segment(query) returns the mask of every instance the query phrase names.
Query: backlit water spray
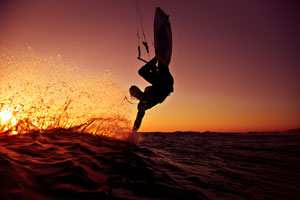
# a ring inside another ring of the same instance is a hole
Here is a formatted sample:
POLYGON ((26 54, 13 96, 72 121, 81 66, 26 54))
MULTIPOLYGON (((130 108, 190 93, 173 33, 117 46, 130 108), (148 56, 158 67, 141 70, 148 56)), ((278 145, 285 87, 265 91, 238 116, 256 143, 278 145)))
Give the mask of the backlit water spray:
POLYGON ((117 138, 125 138, 129 136, 131 122, 129 120, 133 112, 132 107, 124 100, 127 90, 122 84, 113 79, 112 75, 106 71, 101 74, 95 71, 91 72, 84 71, 84 67, 71 62, 67 62, 59 55, 52 55, 42 56, 35 53, 30 48, 23 50, 13 50, 1 47, 0 52, 0 133, 17 134, 22 134, 34 131, 42 132, 57 129, 66 129, 78 132, 100 135, 117 138))

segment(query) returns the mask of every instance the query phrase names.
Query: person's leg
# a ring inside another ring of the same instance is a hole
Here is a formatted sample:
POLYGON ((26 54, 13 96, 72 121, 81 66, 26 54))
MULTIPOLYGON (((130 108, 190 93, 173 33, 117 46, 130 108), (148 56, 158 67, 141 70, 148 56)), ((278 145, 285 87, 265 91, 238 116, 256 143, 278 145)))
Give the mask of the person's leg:
POLYGON ((156 83, 157 75, 156 64, 155 66, 156 62, 156 58, 154 56, 154 58, 141 68, 138 72, 140 76, 141 76, 147 81, 152 84, 155 84, 156 83))

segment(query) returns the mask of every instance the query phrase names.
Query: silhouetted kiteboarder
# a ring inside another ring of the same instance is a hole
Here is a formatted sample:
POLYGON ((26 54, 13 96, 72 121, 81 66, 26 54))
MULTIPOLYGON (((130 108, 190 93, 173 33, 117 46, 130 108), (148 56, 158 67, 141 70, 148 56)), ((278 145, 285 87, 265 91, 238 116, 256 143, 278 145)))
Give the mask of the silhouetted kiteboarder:
POLYGON ((156 56, 152 60, 145 65, 138 71, 139 75, 143 77, 147 81, 152 84, 152 85, 145 88, 143 93, 137 86, 132 86, 130 89, 130 94, 139 100, 138 109, 138 113, 136 119, 134 123, 133 131, 137 131, 140 126, 146 110, 151 108, 159 103, 162 103, 171 92, 173 92, 173 87, 174 81, 172 76, 167 65, 166 65, 160 61, 157 62, 156 56), (156 62, 158 64, 156 67, 156 62))
MULTIPOLYGON (((156 9, 154 24, 154 37, 155 57, 145 65, 140 68, 138 72, 146 81, 152 84, 152 85, 145 88, 144 93, 136 86, 131 86, 130 91, 129 89, 131 95, 139 100, 138 107, 138 111, 136 119, 134 123, 133 130, 135 132, 139 129, 146 110, 151 108, 156 105, 163 102, 170 93, 174 91, 173 86, 174 80, 169 70, 169 64, 171 59, 172 49, 172 37, 171 28, 169 20, 169 16, 165 13, 159 8, 156 9)), ((138 45, 138 59, 148 62, 141 58, 140 47, 138 45)), ((143 43, 146 49, 147 53, 149 53, 146 38, 144 38, 145 40, 143 43)))

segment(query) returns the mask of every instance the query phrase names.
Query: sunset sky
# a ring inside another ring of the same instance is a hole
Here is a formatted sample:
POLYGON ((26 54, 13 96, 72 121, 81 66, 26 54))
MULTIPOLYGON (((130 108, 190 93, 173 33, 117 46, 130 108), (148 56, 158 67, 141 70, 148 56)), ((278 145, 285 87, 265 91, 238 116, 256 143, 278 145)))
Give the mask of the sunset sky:
MULTIPOLYGON (((300 13, 296 1, 276 1, 256 0, 246 1, 232 0, 226 1, 202 0, 138 0, 146 34, 149 44, 153 38, 153 23, 155 8, 160 7, 169 14, 173 35, 173 51, 170 69, 175 81, 174 93, 163 102, 146 112, 140 131, 241 131, 286 130, 300 127, 300 29, 299 25, 300 13)), ((15 47, 30 47, 36 52, 43 54, 56 53, 80 63, 84 62, 83 71, 98 72, 109 70, 116 79, 127 88, 134 84, 142 88, 148 85, 142 78, 138 76, 137 71, 143 63, 137 59, 136 14, 136 0, 25 0, 0 0, 0 45, 15 47)), ((153 56, 153 46, 150 45, 150 55, 153 56)))

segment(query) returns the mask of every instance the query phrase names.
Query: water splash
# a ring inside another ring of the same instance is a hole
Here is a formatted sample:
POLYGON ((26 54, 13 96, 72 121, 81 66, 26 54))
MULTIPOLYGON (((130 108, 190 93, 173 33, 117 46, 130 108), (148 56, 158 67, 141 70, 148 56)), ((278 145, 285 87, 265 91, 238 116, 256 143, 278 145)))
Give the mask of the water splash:
POLYGON ((130 123, 129 118, 132 113, 131 109, 127 102, 124 100, 127 90, 123 85, 117 82, 109 72, 100 73, 95 70, 91 72, 85 71, 83 66, 64 60, 61 55, 49 55, 45 56, 39 55, 30 49, 21 50, 0 48, 0 133, 21 134, 36 131, 42 132, 47 130, 60 128, 67 129, 73 129, 80 132, 119 138, 125 138, 124 133, 130 132, 130 123))

